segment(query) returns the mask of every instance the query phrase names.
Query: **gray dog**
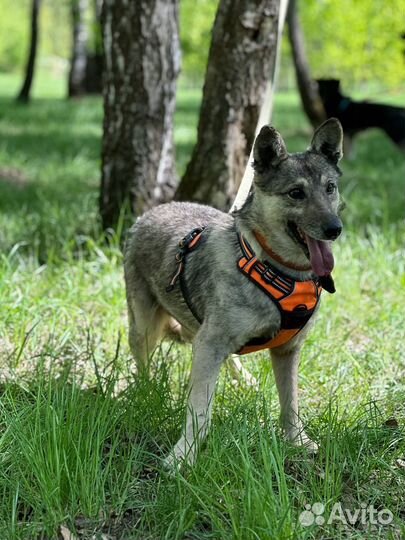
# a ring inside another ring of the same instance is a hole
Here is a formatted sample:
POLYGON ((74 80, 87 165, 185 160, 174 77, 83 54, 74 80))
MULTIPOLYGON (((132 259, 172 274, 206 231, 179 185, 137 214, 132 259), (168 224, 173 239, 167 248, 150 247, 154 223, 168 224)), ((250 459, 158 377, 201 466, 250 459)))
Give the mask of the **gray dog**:
POLYGON ((222 363, 232 353, 242 354, 260 349, 269 348, 280 402, 282 427, 287 440, 315 451, 317 447, 304 432, 299 416, 297 377, 300 350, 313 320, 312 315, 318 309, 321 290, 335 291, 331 274, 334 264, 330 243, 341 234, 342 224, 338 216, 340 206, 338 188, 339 171, 338 162, 342 156, 343 131, 337 119, 329 119, 315 131, 309 150, 289 155, 281 135, 272 127, 263 127, 254 144, 254 183, 250 194, 243 207, 230 215, 206 206, 188 203, 172 203, 155 207, 137 220, 130 232, 125 255, 125 275, 129 317, 129 336, 130 346, 139 370, 147 370, 150 356, 161 336, 174 330, 193 343, 193 357, 187 418, 181 438, 165 461, 170 467, 185 460, 192 463, 209 427, 215 386, 222 363))

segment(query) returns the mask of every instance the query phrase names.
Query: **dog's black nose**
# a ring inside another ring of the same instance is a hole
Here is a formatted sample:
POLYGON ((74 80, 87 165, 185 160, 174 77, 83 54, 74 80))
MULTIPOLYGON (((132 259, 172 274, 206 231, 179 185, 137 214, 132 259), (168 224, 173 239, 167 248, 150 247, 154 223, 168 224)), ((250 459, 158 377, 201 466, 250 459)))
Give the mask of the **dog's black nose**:
POLYGON ((324 233, 327 239, 334 240, 338 238, 342 231, 342 224, 341 222, 338 218, 332 222, 324 229, 324 233))

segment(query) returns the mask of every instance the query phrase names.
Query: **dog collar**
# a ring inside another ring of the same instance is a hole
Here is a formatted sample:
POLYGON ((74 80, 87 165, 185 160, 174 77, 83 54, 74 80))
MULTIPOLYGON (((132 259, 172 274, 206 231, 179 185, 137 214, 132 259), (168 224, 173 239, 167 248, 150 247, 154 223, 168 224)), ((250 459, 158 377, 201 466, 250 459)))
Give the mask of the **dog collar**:
POLYGON ((312 269, 311 265, 296 265, 292 263, 287 262, 281 257, 273 251, 266 241, 262 234, 255 230, 253 232, 255 238, 263 250, 270 258, 288 268, 293 270, 300 271, 309 271, 312 269))

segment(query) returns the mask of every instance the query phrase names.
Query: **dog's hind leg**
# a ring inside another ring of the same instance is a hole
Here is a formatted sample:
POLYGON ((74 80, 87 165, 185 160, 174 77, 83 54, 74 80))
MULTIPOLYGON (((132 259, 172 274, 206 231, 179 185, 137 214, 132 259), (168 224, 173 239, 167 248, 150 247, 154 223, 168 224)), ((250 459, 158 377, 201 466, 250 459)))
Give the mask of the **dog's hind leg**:
POLYGON ((243 365, 238 354, 232 354, 232 356, 227 362, 227 366, 231 373, 233 378, 239 382, 243 381, 246 385, 258 389, 259 387, 258 382, 256 379, 243 365))
POLYGON ((183 343, 192 342, 193 334, 189 331, 176 320, 172 317, 170 317, 167 324, 165 332, 166 336, 178 342, 183 343))
POLYGON ((164 330, 168 322, 169 316, 165 310, 159 305, 150 292, 147 283, 137 276, 136 282, 127 283, 127 296, 128 310, 129 332, 129 342, 130 348, 137 365, 138 371, 144 371, 148 369, 150 357, 154 350, 157 344, 159 339, 163 336, 164 330))

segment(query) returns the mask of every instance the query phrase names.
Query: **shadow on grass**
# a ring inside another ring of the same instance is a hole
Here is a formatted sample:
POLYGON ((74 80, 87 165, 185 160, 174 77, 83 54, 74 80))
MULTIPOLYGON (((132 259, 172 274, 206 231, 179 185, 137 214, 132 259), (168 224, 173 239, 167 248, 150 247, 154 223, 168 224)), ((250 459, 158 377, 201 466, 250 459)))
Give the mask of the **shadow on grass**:
POLYGON ((74 100, 67 100, 55 98, 38 98, 27 104, 21 104, 12 99, 5 98, 0 96, 0 120, 11 117, 17 122, 29 119, 34 122, 48 121, 53 118, 63 123, 70 120, 81 119, 84 117, 89 121, 97 123, 102 120, 102 103, 100 97, 86 97, 74 100))

